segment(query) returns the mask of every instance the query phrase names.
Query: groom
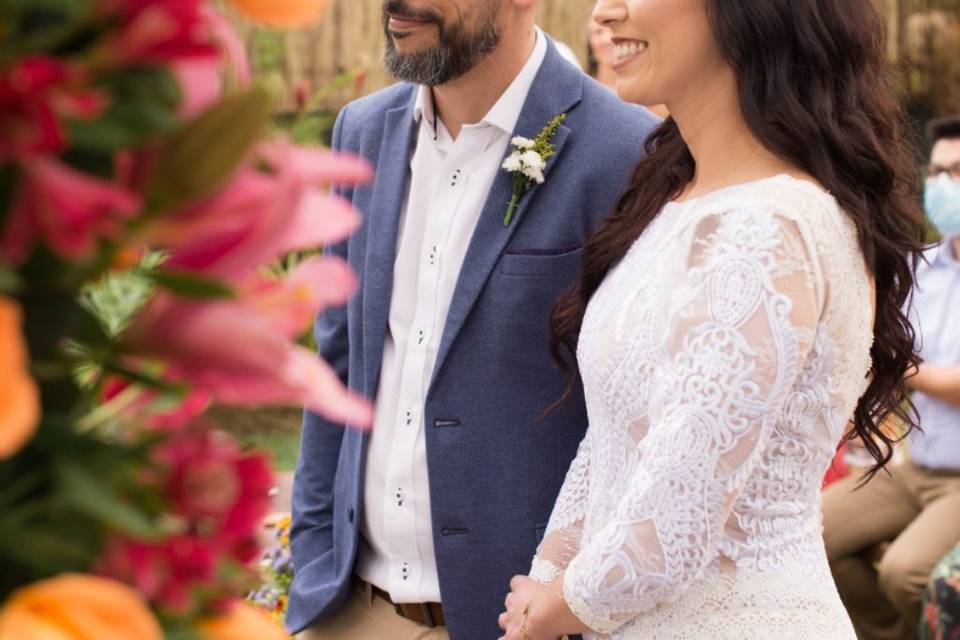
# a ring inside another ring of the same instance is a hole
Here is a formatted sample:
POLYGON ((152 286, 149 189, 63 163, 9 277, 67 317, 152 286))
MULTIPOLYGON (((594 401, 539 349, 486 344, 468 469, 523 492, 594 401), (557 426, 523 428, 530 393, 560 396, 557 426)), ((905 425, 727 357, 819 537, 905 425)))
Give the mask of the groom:
POLYGON ((542 421, 537 416, 563 393, 563 380, 547 354, 551 302, 576 278, 585 237, 603 215, 612 210, 642 152, 643 140, 657 121, 643 111, 623 103, 561 58, 551 40, 533 25, 539 0, 385 0, 386 64, 396 78, 407 81, 344 107, 334 128, 334 148, 361 155, 376 167, 375 183, 343 192, 366 217, 361 230, 332 251, 345 257, 361 277, 361 288, 345 309, 324 312, 315 324, 319 350, 351 388, 376 399, 376 424, 369 435, 306 413, 294 487, 292 544, 295 569, 287 619, 288 629, 312 640, 439 638, 490 640, 500 635, 497 624, 511 576, 527 571, 587 422, 582 396, 542 421), (501 166, 516 135, 534 139, 550 121, 564 113, 565 119, 547 140, 556 151, 536 180, 517 180, 501 166), (519 201, 508 222, 506 211, 514 194, 519 201))

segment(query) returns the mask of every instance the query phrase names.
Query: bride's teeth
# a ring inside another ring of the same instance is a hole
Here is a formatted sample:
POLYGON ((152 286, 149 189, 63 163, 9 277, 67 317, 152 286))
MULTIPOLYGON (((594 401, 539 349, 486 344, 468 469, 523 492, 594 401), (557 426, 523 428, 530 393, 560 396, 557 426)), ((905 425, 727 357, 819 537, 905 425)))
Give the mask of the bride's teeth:
POLYGON ((631 43, 618 44, 615 48, 615 57, 618 59, 623 59, 640 53, 646 50, 647 44, 643 42, 629 42, 631 43))

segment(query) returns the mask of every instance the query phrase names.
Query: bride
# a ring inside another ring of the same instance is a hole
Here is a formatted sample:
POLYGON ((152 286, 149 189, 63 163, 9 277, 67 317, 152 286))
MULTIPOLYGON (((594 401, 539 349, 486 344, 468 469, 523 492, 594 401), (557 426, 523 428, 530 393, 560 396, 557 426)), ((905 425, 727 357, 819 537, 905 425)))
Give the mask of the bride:
POLYGON ((590 426, 565 482, 529 578, 515 577, 499 622, 508 640, 552 640, 564 634, 633 639, 856 639, 833 583, 821 539, 820 482, 849 421, 882 466, 889 458, 889 441, 877 425, 891 413, 904 414, 904 375, 917 361, 903 307, 910 291, 924 227, 915 192, 919 184, 886 67, 881 20, 872 0, 600 0, 594 18, 614 31, 618 95, 636 104, 666 104, 672 116, 654 133, 627 193, 586 246, 581 276, 553 311, 553 351, 575 385, 571 357, 575 355, 586 395, 590 426))

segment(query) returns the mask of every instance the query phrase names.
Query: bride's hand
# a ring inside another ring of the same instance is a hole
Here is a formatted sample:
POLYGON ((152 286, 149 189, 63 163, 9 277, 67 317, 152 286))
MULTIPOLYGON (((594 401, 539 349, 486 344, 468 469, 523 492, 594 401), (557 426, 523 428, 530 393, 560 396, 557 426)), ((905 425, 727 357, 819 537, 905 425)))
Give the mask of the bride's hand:
POLYGON ((563 574, 547 585, 535 581, 526 576, 515 576, 510 583, 511 590, 505 601, 506 610, 498 619, 500 627, 505 633, 500 640, 555 640, 566 634, 584 633, 590 630, 572 613, 567 604, 562 591, 563 574))

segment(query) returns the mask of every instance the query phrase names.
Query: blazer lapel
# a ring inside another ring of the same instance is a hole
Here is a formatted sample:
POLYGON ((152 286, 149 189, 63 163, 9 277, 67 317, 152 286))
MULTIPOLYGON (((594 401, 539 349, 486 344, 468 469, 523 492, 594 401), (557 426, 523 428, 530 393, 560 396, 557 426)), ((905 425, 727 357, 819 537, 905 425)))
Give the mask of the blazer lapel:
POLYGON ((399 222, 409 180, 411 150, 417 129, 413 114, 414 100, 409 105, 388 111, 385 117, 384 138, 380 151, 374 188, 371 198, 371 210, 368 215, 367 246, 363 271, 364 279, 362 294, 365 391, 370 398, 376 394, 391 301, 399 222))
MULTIPOLYGON (((540 189, 549 188, 550 172, 554 164, 561 156, 571 130, 561 123, 553 140, 557 154, 546 164, 544 184, 532 186, 521 198, 509 227, 504 225, 504 219, 512 193, 512 177, 503 170, 499 170, 480 216, 458 278, 432 377, 434 382, 443 367, 453 345, 482 290, 514 232, 522 224, 525 213, 534 201, 540 189)), ((578 102, 582 94, 582 73, 564 61, 548 37, 548 52, 528 94, 514 133, 532 139, 556 116, 566 112, 578 102)))

